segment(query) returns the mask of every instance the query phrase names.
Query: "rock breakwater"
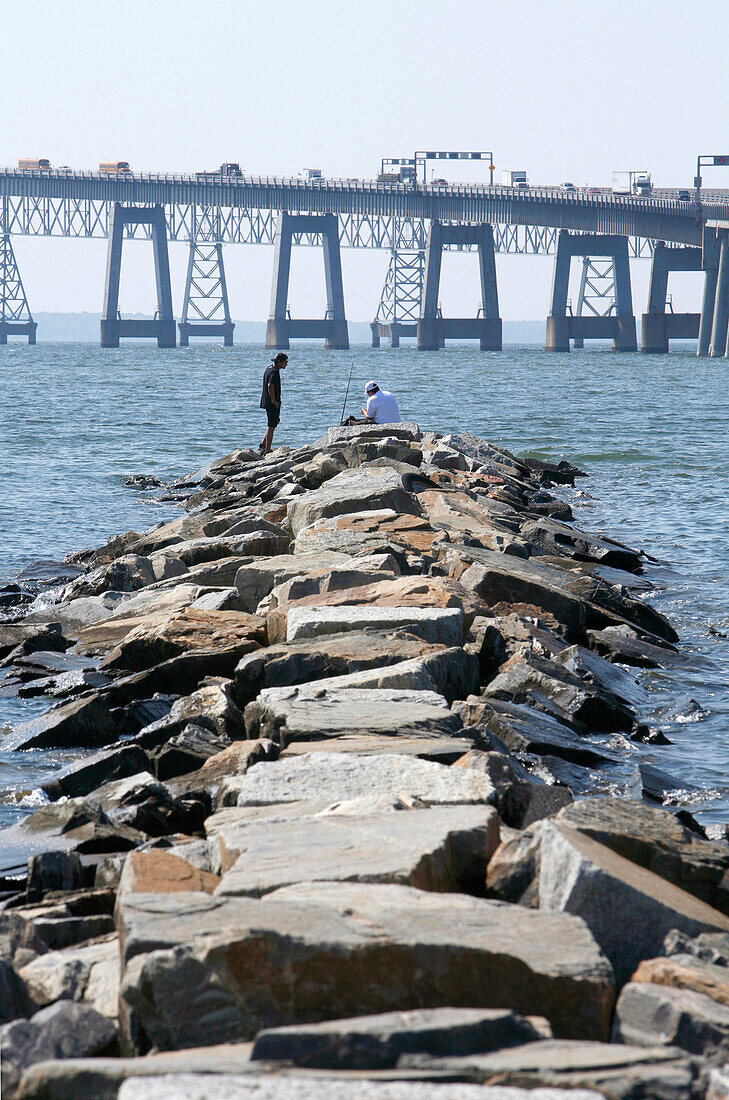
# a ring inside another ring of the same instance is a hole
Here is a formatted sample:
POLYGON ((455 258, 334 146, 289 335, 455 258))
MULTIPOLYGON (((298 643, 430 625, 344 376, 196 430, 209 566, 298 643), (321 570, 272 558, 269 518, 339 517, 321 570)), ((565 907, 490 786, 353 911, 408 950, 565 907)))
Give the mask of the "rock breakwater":
POLYGON ((177 519, 72 556, 65 584, 38 608, 19 598, 16 619, 0 626, 4 690, 54 699, 47 712, 14 730, 5 749, 90 749, 44 784, 44 805, 0 834, 0 1004, 3 1088, 16 1097, 318 1096, 447 1097, 561 1088, 589 1097, 695 1097, 724 1088, 729 1057, 729 846, 661 804, 673 781, 639 755, 647 744, 661 750, 638 669, 670 668, 683 659, 672 625, 639 596, 650 587, 641 551, 575 527, 569 505, 551 491, 584 475, 570 464, 524 460, 469 434, 438 435, 401 424, 332 429, 313 445, 260 456, 240 450, 168 488, 186 507, 177 519))

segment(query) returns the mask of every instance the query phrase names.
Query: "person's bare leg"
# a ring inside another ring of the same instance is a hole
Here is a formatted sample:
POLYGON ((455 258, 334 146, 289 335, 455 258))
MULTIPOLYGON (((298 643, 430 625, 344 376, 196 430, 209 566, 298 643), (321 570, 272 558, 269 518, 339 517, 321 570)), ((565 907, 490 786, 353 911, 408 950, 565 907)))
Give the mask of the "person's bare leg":
POLYGON ((268 427, 263 439, 264 447, 264 454, 270 453, 272 446, 274 430, 276 430, 272 427, 268 427))

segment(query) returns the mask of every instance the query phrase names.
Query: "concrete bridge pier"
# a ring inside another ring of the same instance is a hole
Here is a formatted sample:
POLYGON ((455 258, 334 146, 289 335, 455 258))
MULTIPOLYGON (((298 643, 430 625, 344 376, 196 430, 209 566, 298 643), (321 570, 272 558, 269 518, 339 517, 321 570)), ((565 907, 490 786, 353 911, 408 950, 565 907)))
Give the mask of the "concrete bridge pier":
POLYGON ((545 351, 570 351, 570 340, 601 339, 612 338, 614 351, 637 351, 636 327, 632 301, 627 237, 616 235, 576 234, 561 229, 558 239, 553 279, 551 307, 546 326, 545 351), (612 259, 614 276, 615 312, 605 316, 591 315, 574 316, 567 313, 567 305, 571 262, 574 256, 583 257, 606 256, 612 259))
POLYGON ((700 315, 695 313, 682 313, 666 312, 668 281, 669 273, 676 271, 701 271, 703 251, 699 248, 668 248, 664 242, 658 242, 655 246, 652 261, 648 300, 648 312, 642 315, 641 338, 641 351, 647 353, 668 353, 670 339, 686 339, 695 338, 699 335, 700 315))
POLYGON ((276 232, 271 310, 267 326, 266 348, 288 349, 292 338, 324 337, 326 348, 345 350, 349 348, 348 328, 345 311, 338 220, 336 214, 306 215, 283 212, 280 216, 276 232), (324 319, 291 319, 288 309, 288 299, 292 245, 295 234, 306 234, 321 237, 324 257, 327 308, 324 319))
POLYGON ((702 357, 708 356, 712 332, 718 275, 719 241, 716 231, 704 227, 702 238, 702 268, 705 273, 697 350, 697 355, 702 357))
POLYGON ((429 229, 426 248, 424 286, 421 314, 417 324, 417 346, 419 350, 436 350, 444 346, 446 339, 479 339, 480 350, 502 350, 502 323, 499 313, 493 230, 491 224, 467 225, 447 225, 435 219, 429 229), (438 306, 443 246, 447 244, 460 245, 477 245, 478 253, 482 303, 476 317, 466 318, 442 318, 438 306))
MULTIPOLYGON (((727 334, 729 327, 729 231, 720 227, 716 235, 716 245, 718 249, 718 255, 713 308, 713 316, 708 351, 709 357, 719 357, 727 355, 727 334)), ((704 293, 710 289, 710 281, 707 273, 707 285, 704 293)))
POLYGON ((169 261, 164 207, 160 205, 149 207, 126 207, 116 202, 110 210, 107 261, 103 315, 100 322, 100 342, 102 347, 118 347, 121 337, 156 337, 158 348, 176 347, 176 325, 173 313, 169 261), (118 307, 124 229, 128 225, 149 225, 152 234, 157 297, 157 312, 154 319, 121 319, 118 307))

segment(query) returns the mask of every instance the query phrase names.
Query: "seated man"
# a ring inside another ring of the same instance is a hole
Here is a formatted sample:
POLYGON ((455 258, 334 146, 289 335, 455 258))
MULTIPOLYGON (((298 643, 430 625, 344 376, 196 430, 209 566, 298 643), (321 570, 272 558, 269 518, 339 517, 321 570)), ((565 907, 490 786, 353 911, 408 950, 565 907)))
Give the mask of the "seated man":
POLYGON ((395 423, 401 422, 401 417, 396 399, 392 393, 386 390, 380 389, 376 382, 370 380, 365 387, 365 394, 368 400, 366 407, 361 410, 367 420, 378 424, 395 423))

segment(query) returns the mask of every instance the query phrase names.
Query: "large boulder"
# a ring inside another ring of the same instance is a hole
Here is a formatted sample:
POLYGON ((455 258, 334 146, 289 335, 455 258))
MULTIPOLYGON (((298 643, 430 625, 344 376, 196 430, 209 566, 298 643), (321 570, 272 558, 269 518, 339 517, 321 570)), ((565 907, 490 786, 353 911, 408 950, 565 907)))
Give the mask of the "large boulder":
POLYGON ((297 687, 265 689, 245 710, 246 731, 249 737, 269 737, 285 746, 296 740, 320 740, 347 734, 403 736, 445 736, 457 733, 461 726, 460 720, 447 706, 445 698, 433 691, 390 688, 338 688, 336 678, 321 688, 318 682, 297 687))
POLYGON ((488 776, 473 769, 458 769, 404 755, 385 755, 363 756, 322 752, 253 765, 244 776, 232 777, 221 785, 219 804, 229 806, 260 806, 314 799, 327 803, 369 796, 374 792, 382 796, 398 796, 403 792, 421 799, 427 804, 494 803, 495 790, 488 776))
POLYGON ((601 844, 560 821, 551 821, 543 826, 540 858, 539 903, 541 909, 571 912, 583 918, 612 964, 619 988, 627 982, 641 960, 654 957, 659 951, 667 932, 674 927, 690 935, 711 930, 729 930, 729 918, 648 870, 633 863, 601 844))
POLYGON ((4 742, 4 749, 17 751, 42 748, 96 748, 112 743, 118 736, 117 724, 104 697, 98 693, 92 693, 52 707, 42 715, 17 726, 4 742))
POLYGON ((140 627, 150 630, 155 623, 164 623, 175 613, 181 611, 197 600, 202 593, 200 585, 182 582, 171 588, 150 588, 134 594, 122 601, 113 613, 79 631, 77 635, 77 646, 83 652, 104 654, 122 641, 127 634, 140 627))
POLYGON ((499 842, 499 818, 494 808, 481 806, 460 806, 353 816, 328 815, 279 823, 274 830, 267 823, 256 826, 246 822, 220 829, 214 837, 218 856, 213 861, 224 873, 216 894, 258 897, 297 882, 347 881, 393 883, 442 892, 480 890, 485 879, 487 865, 499 842))
POLYGON ((46 953, 26 965, 20 972, 34 1011, 61 1000, 68 1000, 89 1005, 102 1015, 113 1020, 117 1020, 120 976, 120 961, 118 935, 113 933, 92 942, 46 953))
POLYGON ((435 528, 422 516, 385 508, 372 511, 339 514, 329 519, 321 519, 300 531, 294 543, 295 552, 301 556, 336 552, 356 556, 369 556, 373 554, 390 553, 403 563, 412 560, 422 568, 424 556, 433 558, 448 541, 448 535, 443 531, 435 528))
POLYGON ((416 497, 404 488, 401 474, 391 469, 382 468, 377 470, 367 469, 346 470, 329 480, 317 490, 311 491, 292 501, 288 506, 288 522, 295 536, 303 529, 320 520, 343 514, 387 508, 400 513, 420 514, 416 497))
POLYGON ((162 621, 155 621, 149 626, 142 625, 127 634, 118 646, 109 652, 102 663, 102 668, 139 671, 189 651, 200 650, 220 650, 230 652, 232 658, 238 659, 267 642, 264 621, 255 616, 233 611, 206 611, 194 608, 187 608, 162 621))
POLYGON ((318 883, 288 887, 262 899, 213 897, 202 894, 135 895, 120 899, 119 915, 124 961, 122 991, 127 1042, 164 1049, 252 1037, 264 1026, 280 1026, 411 1008, 462 1007, 499 1008, 546 1016, 557 1035, 604 1039, 608 1030, 614 995, 611 970, 582 921, 571 916, 511 908, 507 912, 503 904, 455 894, 434 894, 402 886, 318 883))
POLYGON ((311 572, 326 569, 345 568, 353 564, 350 554, 327 552, 299 555, 283 554, 272 557, 261 558, 242 566, 236 573, 235 584, 242 602, 247 611, 254 612, 259 604, 276 586, 294 578, 305 575, 311 572))
POLYGON ((368 630, 325 635, 292 643, 279 643, 249 654, 242 658, 235 670, 235 695, 241 706, 253 700, 264 688, 290 686, 321 679, 385 667, 415 658, 436 654, 445 648, 436 643, 427 643, 409 632, 368 630))
POLYGON ((667 1046, 680 1048, 690 1054, 702 1057, 716 1065, 724 1064, 729 1057, 729 1008, 705 995, 691 990, 632 981, 623 988, 617 1003, 613 1030, 614 1040, 635 1046, 667 1046))

